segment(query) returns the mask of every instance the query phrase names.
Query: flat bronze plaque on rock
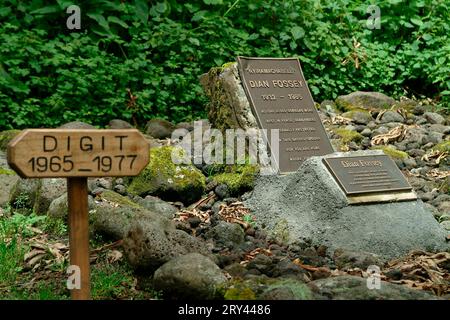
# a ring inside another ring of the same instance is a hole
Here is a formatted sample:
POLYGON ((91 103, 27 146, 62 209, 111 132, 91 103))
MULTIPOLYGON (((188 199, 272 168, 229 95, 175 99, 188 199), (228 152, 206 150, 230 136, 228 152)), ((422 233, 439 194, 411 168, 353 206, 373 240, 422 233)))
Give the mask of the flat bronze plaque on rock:
POLYGON ((412 191, 411 187, 393 160, 386 155, 369 155, 365 156, 343 157, 336 157, 324 158, 323 161, 338 183, 347 196, 352 195, 357 195, 373 193, 387 193, 403 191, 412 191))
POLYGON ((270 129, 279 129, 279 173, 287 173, 296 171, 304 160, 312 156, 318 156, 332 153, 333 149, 314 104, 312 97, 303 75, 299 60, 295 58, 257 58, 237 57, 238 67, 241 79, 254 114, 261 129, 267 129, 270 137, 270 129))

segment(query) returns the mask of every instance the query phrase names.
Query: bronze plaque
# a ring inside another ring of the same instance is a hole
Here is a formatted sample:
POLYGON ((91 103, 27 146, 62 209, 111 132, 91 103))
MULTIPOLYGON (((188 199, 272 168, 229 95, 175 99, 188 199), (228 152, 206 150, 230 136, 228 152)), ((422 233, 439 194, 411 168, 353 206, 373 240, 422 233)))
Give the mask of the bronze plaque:
POLYGON ((312 156, 324 155, 332 153, 333 149, 327 135, 315 106, 310 92, 303 75, 299 60, 295 58, 256 58, 238 57, 237 59, 242 82, 260 128, 267 130, 270 137, 270 129, 279 129, 279 173, 287 173, 296 171, 304 160, 312 156))
POLYGON ((412 191, 411 187, 393 160, 386 155, 370 155, 366 156, 340 157, 326 158, 322 159, 346 195, 355 195, 371 193, 385 193, 403 191, 412 191))

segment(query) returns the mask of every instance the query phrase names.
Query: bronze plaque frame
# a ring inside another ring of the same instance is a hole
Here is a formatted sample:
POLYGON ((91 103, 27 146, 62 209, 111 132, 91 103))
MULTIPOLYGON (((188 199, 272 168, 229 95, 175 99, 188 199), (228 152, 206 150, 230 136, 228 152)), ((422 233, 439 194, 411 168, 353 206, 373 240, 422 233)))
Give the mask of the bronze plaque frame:
POLYGON ((243 86, 260 129, 267 129, 269 142, 270 129, 279 129, 279 173, 287 173, 296 171, 304 160, 312 156, 318 156, 332 153, 334 151, 313 101, 312 96, 304 77, 298 58, 254 58, 237 56, 238 67, 243 86))
POLYGON ((334 157, 324 158, 323 161, 326 166, 346 195, 354 195, 410 191, 413 189, 395 163, 388 155, 365 155, 363 156, 339 157, 334 157))

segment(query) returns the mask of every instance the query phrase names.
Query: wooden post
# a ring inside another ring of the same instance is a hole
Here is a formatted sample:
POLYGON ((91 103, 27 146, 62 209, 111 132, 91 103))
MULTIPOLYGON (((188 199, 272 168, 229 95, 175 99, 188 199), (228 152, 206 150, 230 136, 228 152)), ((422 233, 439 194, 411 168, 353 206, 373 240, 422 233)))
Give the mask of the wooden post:
POLYGON ((70 264, 80 267, 81 285, 81 289, 71 289, 71 296, 73 300, 87 300, 91 299, 90 282, 89 241, 88 208, 88 195, 87 178, 83 177, 67 178, 68 191, 69 221, 70 264))

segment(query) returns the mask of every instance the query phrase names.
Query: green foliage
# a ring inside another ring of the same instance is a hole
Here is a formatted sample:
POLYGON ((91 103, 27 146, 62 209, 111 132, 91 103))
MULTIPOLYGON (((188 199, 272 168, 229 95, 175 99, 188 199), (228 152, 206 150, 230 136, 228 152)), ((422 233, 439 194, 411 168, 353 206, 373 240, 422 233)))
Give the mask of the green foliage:
POLYGON ((0 129, 31 127, 56 126, 68 121, 79 120, 102 126, 113 118, 120 118, 142 124, 154 116, 176 121, 188 120, 205 116, 204 108, 205 100, 197 78, 212 67, 234 60, 237 55, 256 56, 299 57, 314 97, 318 101, 356 90, 380 91, 397 97, 403 94, 423 94, 440 100, 441 106, 447 107, 450 100, 450 51, 448 11, 450 6, 448 0, 415 0, 409 1, 383 0, 375 2, 381 8, 381 29, 368 30, 366 23, 369 16, 366 2, 345 0, 311 0, 273 1, 239 0, 235 1, 211 0, 184 2, 172 0, 147 1, 143 0, 127 1, 111 0, 93 1, 81 0, 77 2, 81 9, 81 30, 67 30, 66 21, 70 15, 65 10, 71 1, 34 0, 30 1, 0 0, 0 129))

